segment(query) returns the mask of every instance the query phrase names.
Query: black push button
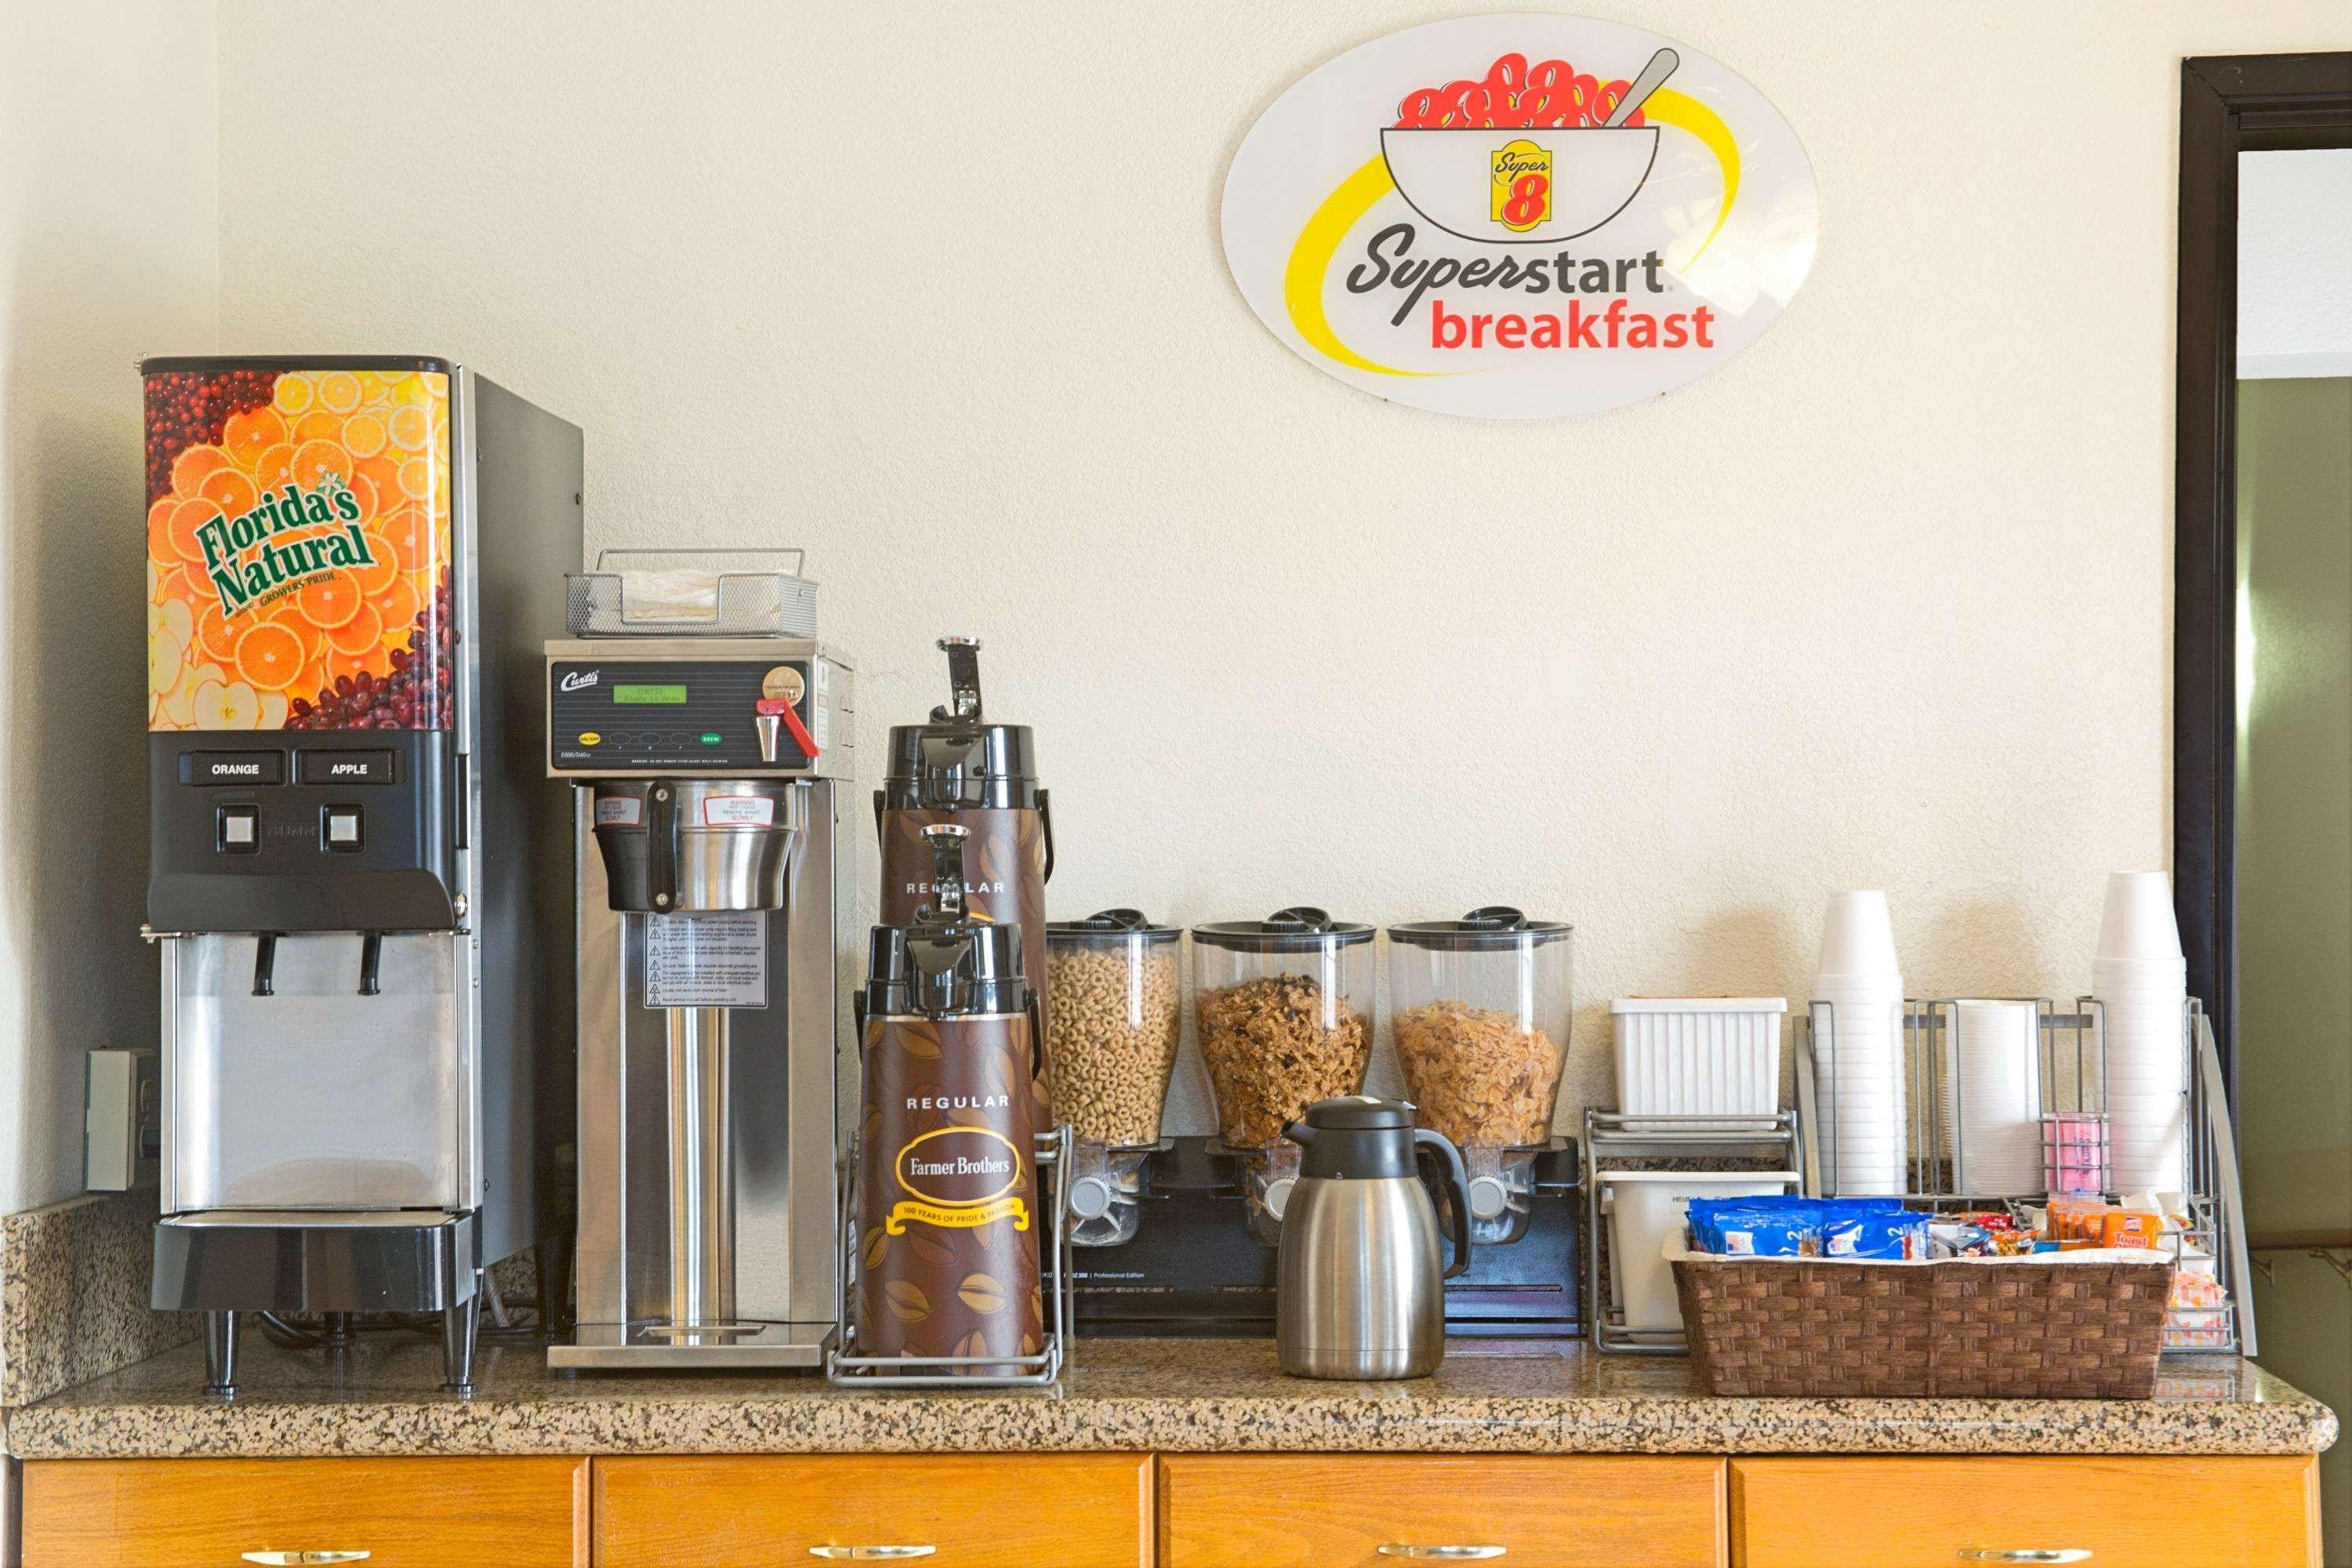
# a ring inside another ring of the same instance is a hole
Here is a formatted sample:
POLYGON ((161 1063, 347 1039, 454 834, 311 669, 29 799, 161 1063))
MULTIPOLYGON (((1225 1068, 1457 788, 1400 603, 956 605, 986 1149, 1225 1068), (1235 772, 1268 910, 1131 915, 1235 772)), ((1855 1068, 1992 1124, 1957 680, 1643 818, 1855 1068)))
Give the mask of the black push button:
POLYGON ((247 805, 226 805, 219 808, 216 818, 216 847, 220 853, 250 854, 257 852, 259 837, 257 806, 247 805))
POLYGON ((246 785, 277 785, 284 783, 284 755, 278 751, 261 752, 192 752, 182 754, 180 778, 184 784, 208 786, 246 785))
POLYGON ((394 783, 394 752, 387 751, 306 750, 296 752, 298 782, 306 785, 344 784, 388 784, 394 783))
POLYGON ((357 852, 362 846, 362 808, 356 805, 331 805, 321 807, 321 840, 324 849, 334 852, 357 852))

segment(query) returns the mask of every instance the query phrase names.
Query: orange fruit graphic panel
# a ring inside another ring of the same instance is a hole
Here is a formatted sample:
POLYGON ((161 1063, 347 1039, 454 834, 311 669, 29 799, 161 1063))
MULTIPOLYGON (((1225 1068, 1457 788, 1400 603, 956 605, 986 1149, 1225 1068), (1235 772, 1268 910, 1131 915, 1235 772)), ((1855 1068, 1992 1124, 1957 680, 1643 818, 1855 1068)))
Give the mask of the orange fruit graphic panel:
POLYGON ((289 441, 281 439, 257 457, 254 471, 257 486, 264 491, 274 491, 289 480, 298 448, 289 441))
POLYGON ((388 437, 383 420, 372 413, 356 415, 345 421, 342 431, 342 444, 357 458, 369 458, 382 450, 388 437))
POLYGON ((362 604, 352 619, 327 631, 325 639, 328 647, 334 653, 354 656, 367 655, 374 651, 382 642, 383 623, 378 608, 373 605, 362 604))
POLYGON ((207 446, 192 446, 180 454, 172 466, 172 479, 174 492, 184 497, 192 497, 199 493, 202 481, 209 475, 230 467, 229 458, 217 447, 207 446))
POLYGON ((436 625, 435 589, 445 582, 452 490, 447 442, 448 376, 404 369, 278 369, 263 363, 175 361, 146 372, 147 591, 151 728, 295 730, 444 726, 450 721, 450 629, 436 625))
POLYGON ((301 639, 289 627, 272 621, 251 626, 237 640, 235 658, 236 674, 260 690, 284 690, 292 686, 305 663, 305 650, 301 639))
POLYGON ((362 395, 359 378, 352 372, 331 371, 320 375, 318 381, 318 399, 321 407, 335 414, 347 414, 359 406, 362 395))
POLYGON ((322 475, 331 472, 346 478, 353 472, 353 463, 349 454, 339 443, 315 439, 304 442, 297 451, 290 476, 295 483, 306 489, 317 487, 322 475))
POLYGON ((236 465, 252 470, 268 449, 288 439, 288 426, 273 407, 263 405, 230 416, 225 424, 223 446, 236 465))
POLYGON ((364 606, 362 594, 349 573, 337 571, 313 580, 297 590, 296 596, 301 613, 313 626, 329 630, 344 626, 359 615, 364 606))
POLYGON ((221 506, 209 499, 191 498, 176 502, 169 531, 170 542, 178 559, 196 564, 200 569, 205 563, 205 553, 196 531, 205 523, 222 517, 221 506))
POLYGON ((207 477, 199 487, 199 496, 216 503, 224 516, 234 518, 250 510, 258 503, 259 494, 254 480, 239 470, 232 468, 220 470, 207 477))

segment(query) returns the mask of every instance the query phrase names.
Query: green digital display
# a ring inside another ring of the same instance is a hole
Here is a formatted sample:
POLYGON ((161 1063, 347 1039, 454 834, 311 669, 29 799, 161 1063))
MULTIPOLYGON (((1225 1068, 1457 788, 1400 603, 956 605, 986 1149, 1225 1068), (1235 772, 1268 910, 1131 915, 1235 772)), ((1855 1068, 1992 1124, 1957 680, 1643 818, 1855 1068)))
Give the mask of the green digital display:
POLYGON ((614 704, 661 705, 682 705, 688 701, 688 689, 682 685, 651 684, 618 684, 611 689, 614 704))

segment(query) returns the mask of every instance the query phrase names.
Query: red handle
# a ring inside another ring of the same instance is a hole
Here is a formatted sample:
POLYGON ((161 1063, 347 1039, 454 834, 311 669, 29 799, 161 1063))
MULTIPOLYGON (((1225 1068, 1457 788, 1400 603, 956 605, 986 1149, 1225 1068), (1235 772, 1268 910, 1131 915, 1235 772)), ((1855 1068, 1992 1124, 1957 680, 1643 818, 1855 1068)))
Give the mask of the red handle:
POLYGON ((820 753, 820 749, 801 720, 792 703, 780 699, 761 699, 754 705, 757 714, 780 716, 797 745, 810 760, 814 761, 820 753))

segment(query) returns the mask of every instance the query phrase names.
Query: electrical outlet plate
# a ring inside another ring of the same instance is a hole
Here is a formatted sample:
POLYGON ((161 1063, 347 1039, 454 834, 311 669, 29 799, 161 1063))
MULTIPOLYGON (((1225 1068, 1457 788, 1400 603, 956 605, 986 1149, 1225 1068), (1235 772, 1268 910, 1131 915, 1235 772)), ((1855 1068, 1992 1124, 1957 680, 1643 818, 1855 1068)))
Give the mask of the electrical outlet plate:
POLYGON ((157 1053, 152 1049, 93 1049, 87 1053, 85 1097, 85 1188, 93 1192, 119 1192, 155 1184, 160 1180, 160 1086, 157 1053))

